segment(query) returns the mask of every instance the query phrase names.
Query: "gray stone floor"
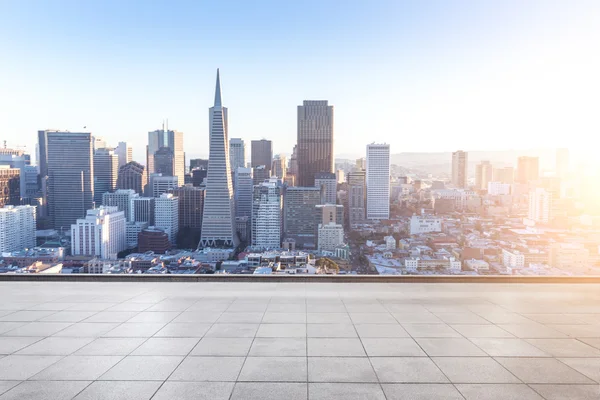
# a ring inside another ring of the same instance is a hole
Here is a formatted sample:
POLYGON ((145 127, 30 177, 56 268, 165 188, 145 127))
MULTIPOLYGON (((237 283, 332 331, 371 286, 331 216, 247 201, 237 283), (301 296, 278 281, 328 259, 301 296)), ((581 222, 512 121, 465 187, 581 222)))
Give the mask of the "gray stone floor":
POLYGON ((0 286, 0 400, 47 399, 157 400, 176 399, 345 399, 469 399, 548 399, 600 399, 600 285, 484 284, 237 283, 122 283, 2 282, 0 286))

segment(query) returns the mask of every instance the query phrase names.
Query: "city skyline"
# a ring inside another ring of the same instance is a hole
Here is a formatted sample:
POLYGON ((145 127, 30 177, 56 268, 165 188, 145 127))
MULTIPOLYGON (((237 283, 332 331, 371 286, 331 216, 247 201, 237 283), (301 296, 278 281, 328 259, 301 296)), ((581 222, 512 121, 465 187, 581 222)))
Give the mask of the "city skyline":
POLYGON ((598 37, 598 3, 580 3, 581 7, 539 2, 518 3, 520 13, 514 13, 516 2, 476 4, 466 9, 457 3, 435 3, 435 7, 383 1, 369 6, 327 4, 309 27, 297 23, 311 10, 288 10, 283 6, 260 4, 255 12, 242 2, 221 10, 213 5, 180 2, 171 7, 155 4, 139 20, 132 5, 123 7, 110 1, 100 5, 89 4, 56 14, 61 7, 4 2, 0 9, 9 17, 1 28, 8 62, 0 66, 0 87, 11 96, 0 97, 0 104, 7 117, 3 123, 11 146, 26 145, 32 154, 38 129, 88 130, 112 143, 127 141, 134 149, 134 160, 142 161, 146 134, 168 117, 173 128, 185 133, 187 158, 208 155, 207 118, 199 111, 210 104, 211 73, 217 66, 226 74, 229 105, 235 112, 230 135, 249 141, 263 138, 274 141, 274 154, 290 154, 295 142, 295 106, 305 99, 326 99, 336 106, 336 154, 362 154, 360 138, 368 133, 374 141, 387 142, 397 151, 452 151, 460 147, 466 150, 539 147, 541 136, 554 147, 584 148, 584 139, 598 130, 598 121, 593 118, 600 82, 595 73, 600 64, 597 54, 591 51, 598 37), (61 27, 39 23, 41 19, 55 16, 68 25, 87 27, 78 34, 67 37, 61 27), (216 39, 209 33, 223 12, 232 16, 216 39), (150 29, 166 18, 179 22, 177 29, 150 29), (261 119, 263 104, 270 104, 268 125, 261 119), (188 22, 200 16, 206 24, 201 28, 191 27, 188 22), (427 137, 431 140, 405 141, 404 137, 427 137), (116 27, 114 34, 106 31, 105 25, 116 27), (30 29, 19 35, 21 25, 30 29), (499 145, 492 137, 503 137, 499 145), (250 13, 257 19, 241 17, 250 13), (333 24, 328 15, 337 15, 333 24), (376 112, 378 119, 367 117, 376 112))

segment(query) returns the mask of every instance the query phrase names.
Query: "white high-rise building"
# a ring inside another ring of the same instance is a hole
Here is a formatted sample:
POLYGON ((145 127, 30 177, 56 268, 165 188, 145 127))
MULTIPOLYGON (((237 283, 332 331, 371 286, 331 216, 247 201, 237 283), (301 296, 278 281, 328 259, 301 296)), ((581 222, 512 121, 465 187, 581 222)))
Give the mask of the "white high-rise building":
POLYGON ((139 198, 140 196, 134 190, 130 189, 119 189, 112 193, 104 193, 102 200, 102 204, 106 206, 116 206, 119 211, 123 211, 127 220, 128 221, 132 221, 131 216, 131 205, 134 198, 139 198))
POLYGON ((36 207, 28 205, 22 206, 6 206, 0 209, 0 252, 9 252, 22 250, 26 248, 34 247, 36 243, 36 207))
POLYGON ((82 255, 99 257, 103 259, 117 259, 118 253, 127 248, 126 235, 126 219, 123 211, 119 211, 116 206, 103 206, 95 209, 88 210, 85 218, 77 219, 77 222, 71 226, 71 246, 73 255, 82 255))
POLYGON ((334 251, 336 247, 341 246, 344 242, 344 232, 342 224, 337 224, 332 222, 325 224, 318 224, 318 250, 334 251))
POLYGON ((497 196, 500 195, 508 195, 510 194, 511 184, 507 183, 505 183, 494 181, 496 182, 488 182, 487 190, 489 195, 497 196))
POLYGON ((252 168, 238 167, 235 173, 235 179, 236 183, 235 192, 235 203, 236 217, 251 217, 252 213, 253 180, 252 168))
POLYGON ((118 157, 113 150, 105 148, 100 148, 95 150, 94 155, 94 201, 96 206, 102 205, 103 195, 114 191, 117 185, 118 171, 118 157))
POLYGON ((389 144, 373 144, 367 145, 366 169, 367 207, 367 219, 372 220, 389 219, 390 195, 390 148, 389 144))
POLYGON ((271 179, 253 187, 252 220, 251 219, 252 230, 251 236, 252 242, 252 246, 267 249, 278 249, 281 245, 281 212, 282 202, 280 189, 277 185, 277 178, 271 178, 271 179))
POLYGON ((528 218, 536 222, 549 223, 552 219, 552 193, 542 188, 535 188, 529 192, 529 205, 528 218))
POLYGON ((459 188, 467 188, 467 179, 468 153, 461 150, 452 153, 452 184, 459 188))
POLYGON ((126 142, 119 142, 117 147, 113 150, 118 157, 118 164, 119 168, 124 165, 132 161, 133 161, 132 156, 132 147, 128 146, 126 142))
POLYGON ((179 229, 179 198, 169 193, 163 193, 161 196, 155 199, 155 211, 154 216, 155 222, 155 226, 165 231, 169 237, 169 241, 173 244, 175 243, 179 229))
POLYGON ((246 147, 245 143, 242 139, 238 138, 231 138, 229 141, 229 157, 231 170, 235 172, 238 167, 245 167, 246 159, 245 160, 246 147))
POLYGON ((209 160, 206 180, 206 191, 203 215, 201 237, 199 247, 221 247, 236 248, 239 242, 236 231, 235 218, 235 210, 229 154, 227 109, 222 104, 219 73, 217 69, 217 75, 214 106, 209 109, 209 160))
POLYGON ((126 227, 126 236, 127 248, 130 249, 134 248, 138 246, 138 237, 139 233, 148 228, 149 226, 148 222, 127 222, 126 227))

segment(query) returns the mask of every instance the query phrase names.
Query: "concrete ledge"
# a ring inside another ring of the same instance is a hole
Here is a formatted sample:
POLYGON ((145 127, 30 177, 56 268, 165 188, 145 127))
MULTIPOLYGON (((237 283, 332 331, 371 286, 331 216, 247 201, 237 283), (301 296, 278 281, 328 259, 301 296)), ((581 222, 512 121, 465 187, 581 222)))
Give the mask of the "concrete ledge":
POLYGON ((273 283, 282 282, 341 283, 507 283, 524 284, 528 283, 541 284, 556 284, 561 283, 568 284, 579 283, 600 284, 600 276, 576 276, 572 277, 554 276, 470 276, 448 275, 412 275, 390 276, 368 275, 223 275, 198 274, 196 275, 168 274, 163 275, 153 274, 20 274, 0 274, 0 282, 20 281, 47 282, 51 281, 64 282, 269 282, 273 283))

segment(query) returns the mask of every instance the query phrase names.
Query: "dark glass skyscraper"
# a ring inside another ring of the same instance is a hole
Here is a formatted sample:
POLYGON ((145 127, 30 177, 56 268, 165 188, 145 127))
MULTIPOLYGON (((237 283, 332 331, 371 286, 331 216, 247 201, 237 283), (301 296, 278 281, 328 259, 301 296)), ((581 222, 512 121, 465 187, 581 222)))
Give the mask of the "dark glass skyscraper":
POLYGON ((315 174, 322 172, 334 173, 334 158, 333 149, 334 145, 333 134, 333 106, 328 105, 328 101, 321 101, 305 100, 302 106, 298 106, 297 137, 297 161, 298 169, 297 186, 310 187, 314 186, 315 182, 315 174))

